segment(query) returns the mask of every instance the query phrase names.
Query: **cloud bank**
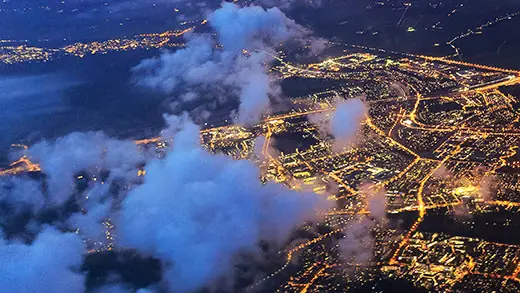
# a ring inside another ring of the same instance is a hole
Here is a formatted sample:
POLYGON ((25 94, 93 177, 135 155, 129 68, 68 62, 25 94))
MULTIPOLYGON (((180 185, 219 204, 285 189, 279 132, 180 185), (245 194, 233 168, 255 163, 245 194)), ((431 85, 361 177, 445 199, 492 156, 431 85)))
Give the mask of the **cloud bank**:
POLYGON ((0 238, 0 257, 2 260, 0 263, 0 286, 4 292, 32 293, 38 292, 51 293, 71 292, 69 293, 84 292, 84 276, 79 272, 83 259, 84 245, 81 240, 77 235, 69 233, 62 233, 52 228, 47 228, 30 244, 19 243, 14 241, 10 242, 0 238))
POLYGON ((0 208, 2 216, 0 218, 4 218, 18 214, 24 210, 28 210, 35 214, 45 206, 45 198, 41 190, 40 182, 22 177, 2 177, 0 180, 0 206, 4 206, 6 209, 0 208))
MULTIPOLYGON (((331 202, 313 193, 292 191, 282 184, 261 184, 259 168, 250 161, 237 161, 223 155, 210 154, 200 145, 199 128, 185 116, 164 116, 168 126, 162 133, 163 138, 171 140, 169 151, 164 159, 154 158, 140 151, 132 141, 112 139, 98 132, 76 133, 50 141, 44 141, 28 148, 27 153, 31 159, 41 164, 43 176, 38 181, 27 176, 0 178, 0 202, 11 214, 3 213, 0 219, 0 228, 15 219, 18 213, 29 211, 27 225, 23 231, 9 231, 8 238, 23 237, 32 245, 19 243, 21 251, 40 250, 41 241, 66 241, 70 247, 62 251, 71 257, 54 256, 55 265, 49 270, 58 275, 70 276, 61 270, 61 266, 75 270, 78 257, 80 264, 84 250, 107 247, 106 231, 105 222, 110 219, 115 226, 113 233, 117 237, 114 249, 127 251, 131 249, 146 257, 153 257, 162 261, 164 286, 175 292, 189 292, 219 282, 232 283, 234 266, 243 253, 261 257, 260 243, 267 242, 273 247, 280 247, 286 243, 294 230, 307 221, 318 221, 318 210, 329 209, 331 202), (143 183, 135 179, 138 165, 146 163, 146 175, 143 183), (58 215, 42 223, 40 216, 48 211, 57 211, 58 215), (47 223, 78 234, 62 233, 53 228, 45 228, 47 223), (75 258, 72 252, 82 251, 75 258), (75 245, 74 240, 81 244, 80 249, 75 245)), ((82 292, 83 287, 64 283, 72 289, 63 291, 59 288, 51 292, 82 292)), ((39 263, 38 256, 27 252, 30 262, 39 263)), ((2 236, 2 244, 11 247, 15 244, 4 241, 2 236)), ((126 285, 114 284, 114 288, 122 288, 126 285)))
POLYGON ((184 128, 175 136, 173 147, 164 160, 151 162, 147 167, 145 182, 130 192, 124 201, 116 223, 119 238, 118 245, 135 249, 141 253, 161 259, 165 270, 163 278, 172 292, 190 292, 201 288, 231 274, 235 257, 242 252, 256 252, 260 241, 281 245, 286 241, 293 230, 306 221, 317 220, 317 209, 329 207, 329 202, 324 198, 312 193, 301 193, 293 191, 282 185, 270 183, 262 185, 259 180, 259 170, 253 163, 246 161, 236 161, 224 156, 210 154, 199 146, 198 128, 190 122, 184 121, 184 128))
POLYGON ((264 51, 272 51, 273 47, 292 38, 304 36, 309 32, 288 18, 277 8, 264 9, 258 6, 240 7, 236 4, 224 2, 221 7, 208 16, 209 25, 217 33, 217 39, 209 36, 189 37, 186 48, 173 52, 167 52, 158 57, 144 60, 132 70, 136 84, 158 90, 168 94, 174 94, 178 97, 172 105, 176 109, 184 111, 188 104, 197 105, 207 117, 209 111, 231 102, 239 103, 239 108, 237 122, 241 124, 249 124, 257 122, 261 115, 269 109, 270 97, 280 95, 280 89, 267 72, 266 63, 270 60, 264 51))

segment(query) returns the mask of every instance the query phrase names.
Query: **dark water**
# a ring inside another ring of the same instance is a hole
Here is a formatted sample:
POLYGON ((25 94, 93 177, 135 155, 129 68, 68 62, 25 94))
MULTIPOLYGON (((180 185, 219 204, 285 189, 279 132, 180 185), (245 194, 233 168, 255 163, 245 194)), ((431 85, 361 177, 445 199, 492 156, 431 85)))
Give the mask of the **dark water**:
POLYGON ((462 236, 482 239, 487 241, 503 243, 515 245, 520 241, 520 235, 516 232, 520 227, 520 216, 514 212, 501 209, 495 211, 484 213, 480 213, 465 217, 446 216, 446 210, 445 209, 428 212, 425 217, 423 222, 419 227, 419 231, 435 233, 444 233, 453 236, 462 236))
POLYGON ((314 138, 309 136, 303 132, 298 132, 290 132, 273 135, 274 144, 276 149, 284 153, 294 153, 298 148, 301 152, 307 149, 311 146, 316 144, 319 142, 314 138), (305 134, 306 138, 303 138, 305 134))
POLYGON ((12 143, 31 143, 44 138, 51 139, 75 131, 101 130, 110 135, 116 136, 123 132, 128 133, 163 124, 161 114, 165 112, 164 96, 135 87, 130 82, 130 68, 144 58, 154 54, 150 52, 129 52, 122 54, 113 54, 96 56, 80 59, 70 57, 43 64, 24 64, 2 67, 0 80, 10 79, 15 81, 3 85, 11 90, 18 90, 19 94, 4 95, 0 100, 0 114, 2 121, 0 128, 0 153, 5 153, 8 146, 12 143), (60 84, 49 88, 48 83, 60 84))
POLYGON ((317 79, 294 77, 286 79, 281 83, 282 89, 284 94, 290 97, 297 97, 307 95, 313 93, 324 91, 331 88, 338 87, 345 83, 337 80, 323 79, 317 79))

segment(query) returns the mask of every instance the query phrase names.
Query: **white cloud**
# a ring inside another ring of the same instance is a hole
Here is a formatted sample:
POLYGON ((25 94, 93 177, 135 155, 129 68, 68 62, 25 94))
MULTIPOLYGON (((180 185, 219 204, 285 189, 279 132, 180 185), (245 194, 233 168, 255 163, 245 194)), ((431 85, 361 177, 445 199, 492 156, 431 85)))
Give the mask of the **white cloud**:
POLYGON ((331 113, 309 115, 309 120, 317 125, 319 130, 325 135, 333 137, 333 149, 338 152, 349 147, 356 142, 356 135, 365 116, 368 110, 364 103, 359 99, 351 99, 347 100, 337 100, 335 103, 335 111, 331 113))
POLYGON ((187 292, 199 289, 226 274, 230 274, 234 257, 241 251, 255 252, 260 239, 276 244, 282 244, 294 229, 308 220, 317 220, 317 208, 327 208, 329 203, 326 199, 312 193, 301 193, 293 191, 282 185, 270 183, 262 185, 259 180, 259 169, 250 161, 237 161, 221 155, 213 155, 194 143, 198 138, 198 128, 189 122, 174 138, 173 148, 163 161, 153 161, 146 167, 147 173, 144 184, 134 189, 124 201, 116 225, 119 238, 119 245, 135 249, 144 254, 162 259, 165 270, 163 279, 168 283, 172 291, 187 292))
POLYGON ((143 154, 139 152, 135 144, 130 141, 122 141, 109 138, 100 132, 89 132, 85 133, 75 132, 59 138, 54 141, 43 141, 30 147, 28 153, 29 157, 35 162, 40 164, 44 173, 48 176, 47 180, 49 192, 48 204, 54 206, 61 205, 73 194, 76 180, 75 176, 78 172, 85 171, 92 175, 98 175, 100 170, 106 170, 111 172, 111 176, 115 177, 120 176, 124 177, 135 170, 137 165, 144 160, 143 154))
POLYGON ((218 39, 207 37, 192 37, 188 40, 187 47, 171 53, 164 53, 159 57, 144 60, 133 69, 135 83, 171 94, 179 94, 176 104, 191 103, 198 100, 211 110, 225 103, 240 101, 238 122, 242 124, 249 124, 257 122, 262 114, 269 110, 270 101, 269 97, 280 94, 280 88, 267 73, 266 63, 270 60, 262 51, 266 50, 270 51, 272 47, 291 38, 303 36, 309 34, 306 30, 289 19, 278 8, 264 9, 258 6, 241 7, 232 3, 223 3, 221 7, 208 16, 209 24, 215 31, 218 39), (217 41, 222 45, 222 49, 216 49, 217 41), (249 53, 244 55, 242 49, 247 49, 249 53))
POLYGON ((83 260, 83 253, 84 247, 82 241, 77 235, 69 233, 64 234, 51 228, 46 228, 30 245, 13 242, 0 244, 0 257, 2 260, 0 263, 0 287, 3 292, 32 293, 67 293, 84 292, 84 277, 79 271, 81 265, 83 260))

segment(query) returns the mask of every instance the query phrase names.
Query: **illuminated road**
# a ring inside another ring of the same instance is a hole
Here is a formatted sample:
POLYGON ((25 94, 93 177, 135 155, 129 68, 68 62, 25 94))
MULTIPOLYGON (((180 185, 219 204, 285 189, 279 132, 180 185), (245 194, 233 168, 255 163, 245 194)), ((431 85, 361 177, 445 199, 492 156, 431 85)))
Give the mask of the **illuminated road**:
MULTIPOLYGON (((413 224, 408 232, 401 241, 398 246, 393 256, 389 262, 392 266, 398 263, 398 257, 402 249, 408 242, 410 238, 415 232, 424 219, 427 210, 423 198, 423 191, 426 183, 435 172, 440 168, 452 157, 460 151, 460 145, 459 145, 447 156, 420 181, 419 188, 417 192, 417 209, 419 213, 418 217, 415 223, 413 224)), ((443 205, 434 205, 430 208, 438 208, 443 205)))

